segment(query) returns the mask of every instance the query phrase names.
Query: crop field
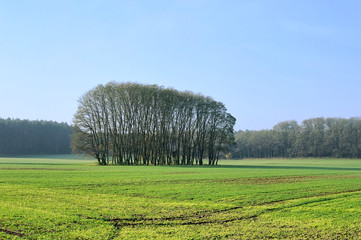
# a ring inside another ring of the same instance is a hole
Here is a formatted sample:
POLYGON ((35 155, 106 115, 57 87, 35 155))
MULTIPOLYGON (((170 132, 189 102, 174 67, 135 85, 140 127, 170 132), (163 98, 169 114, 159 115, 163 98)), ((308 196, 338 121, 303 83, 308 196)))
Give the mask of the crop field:
POLYGON ((361 160, 355 159, 256 159, 220 161, 220 166, 99 166, 92 160, 57 158, 0 158, 0 239, 311 239, 361 239, 361 160))

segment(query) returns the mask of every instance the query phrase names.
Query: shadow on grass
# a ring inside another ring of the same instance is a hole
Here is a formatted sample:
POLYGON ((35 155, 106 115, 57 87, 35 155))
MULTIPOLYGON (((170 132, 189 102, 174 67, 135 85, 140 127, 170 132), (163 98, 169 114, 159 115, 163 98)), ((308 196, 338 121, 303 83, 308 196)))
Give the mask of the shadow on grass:
POLYGON ((294 166, 280 165, 276 166, 266 165, 209 165, 206 164, 204 165, 162 165, 164 166, 178 168, 178 167, 185 168, 200 168, 221 169, 287 169, 292 170, 290 169, 300 170, 304 169, 305 170, 338 170, 342 171, 347 170, 357 171, 361 171, 361 168, 357 167, 335 167, 313 166, 294 166))
MULTIPOLYGON (((200 165, 202 166, 196 165, 159 165, 155 166, 145 165, 113 165, 113 166, 136 167, 142 166, 143 167, 160 167, 183 168, 196 168, 201 169, 199 168, 220 169, 284 169, 293 170, 291 169, 298 170, 327 170, 346 171, 344 170, 351 171, 361 171, 361 168, 341 167, 333 167, 311 166, 285 166, 255 165, 212 165, 214 166, 208 165, 200 165)), ((0 165, 30 165, 28 166, 37 165, 58 166, 65 165, 69 165, 69 163, 53 163, 49 162, 45 163, 41 162, 13 162, 7 161, 9 162, 0 162, 0 165)), ((96 165, 100 167, 104 166, 96 165)))
POLYGON ((39 163, 34 162, 34 163, 17 162, 0 162, 0 165, 31 165, 29 166, 38 165, 47 165, 51 166, 56 165, 69 165, 69 163, 43 163, 39 162, 39 163))
POLYGON ((361 169, 361 168, 356 168, 344 167, 346 168, 338 167, 331 167, 311 166, 278 166, 260 165, 219 165, 215 166, 204 166, 202 167, 217 168, 228 168, 233 169, 237 168, 250 169, 296 169, 315 170, 351 170, 360 171, 361 169))

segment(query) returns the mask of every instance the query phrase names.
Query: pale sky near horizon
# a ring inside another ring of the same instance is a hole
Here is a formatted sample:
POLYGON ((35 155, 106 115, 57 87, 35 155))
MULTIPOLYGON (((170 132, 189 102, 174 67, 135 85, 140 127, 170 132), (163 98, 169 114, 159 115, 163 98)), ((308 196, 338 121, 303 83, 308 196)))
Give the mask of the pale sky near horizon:
POLYGON ((78 104, 77 100, 86 92, 99 84, 105 84, 110 81, 155 84, 180 90, 187 90, 209 96, 224 103, 229 111, 238 120, 234 130, 245 129, 255 130, 269 129, 279 122, 289 120, 301 121, 315 117, 360 117, 361 61, 361 1, 355 0, 251 0, 217 1, 209 0, 147 1, 131 0, 127 1, 99 0, 10 1, 0 0, 0 118, 11 118, 49 120, 71 123, 78 104))

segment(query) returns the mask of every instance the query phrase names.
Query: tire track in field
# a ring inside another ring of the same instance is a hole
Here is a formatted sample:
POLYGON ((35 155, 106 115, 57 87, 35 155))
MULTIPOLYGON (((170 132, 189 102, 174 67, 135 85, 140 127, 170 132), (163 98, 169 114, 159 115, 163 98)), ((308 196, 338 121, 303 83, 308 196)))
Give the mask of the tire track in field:
POLYGON ((112 222, 115 227, 119 229, 129 226, 135 227, 138 226, 172 226, 193 225, 216 224, 222 224, 230 222, 246 220, 256 220, 260 216, 269 212, 276 211, 281 211, 285 209, 292 208, 314 203, 327 201, 343 197, 348 193, 352 193, 361 192, 361 188, 357 190, 350 190, 342 192, 323 194, 317 196, 296 198, 284 200, 278 200, 246 207, 240 206, 219 210, 197 213, 186 216, 163 217, 155 218, 144 218, 140 217, 134 218, 104 218, 105 221, 112 222), (251 214, 244 216, 235 217, 233 214, 238 213, 235 211, 245 208, 268 206, 268 208, 262 209, 255 214, 251 214), (275 204, 291 202, 280 206, 272 206, 275 204), (298 200, 303 202, 294 202, 298 200), (228 219, 226 215, 230 215, 228 219))
POLYGON ((19 232, 7 229, 0 228, 0 232, 3 232, 7 234, 20 237, 24 237, 25 235, 19 232))

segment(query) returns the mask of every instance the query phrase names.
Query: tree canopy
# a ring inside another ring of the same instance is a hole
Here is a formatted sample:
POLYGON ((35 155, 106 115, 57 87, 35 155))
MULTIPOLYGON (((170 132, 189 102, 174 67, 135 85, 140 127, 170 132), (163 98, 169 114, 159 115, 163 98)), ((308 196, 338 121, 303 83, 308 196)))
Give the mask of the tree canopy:
POLYGON ((210 165, 217 164, 220 153, 227 151, 229 146, 233 141, 233 127, 236 120, 227 110, 223 103, 215 101, 211 98, 185 91, 183 92, 154 85, 145 85, 134 83, 119 83, 111 82, 105 85, 99 85, 86 93, 79 99, 79 106, 74 118, 74 131, 72 145, 74 151, 88 154, 96 158, 100 164, 105 165, 109 163, 135 165, 143 164, 147 165, 151 164, 156 165, 203 164, 203 160, 206 156, 210 165))

